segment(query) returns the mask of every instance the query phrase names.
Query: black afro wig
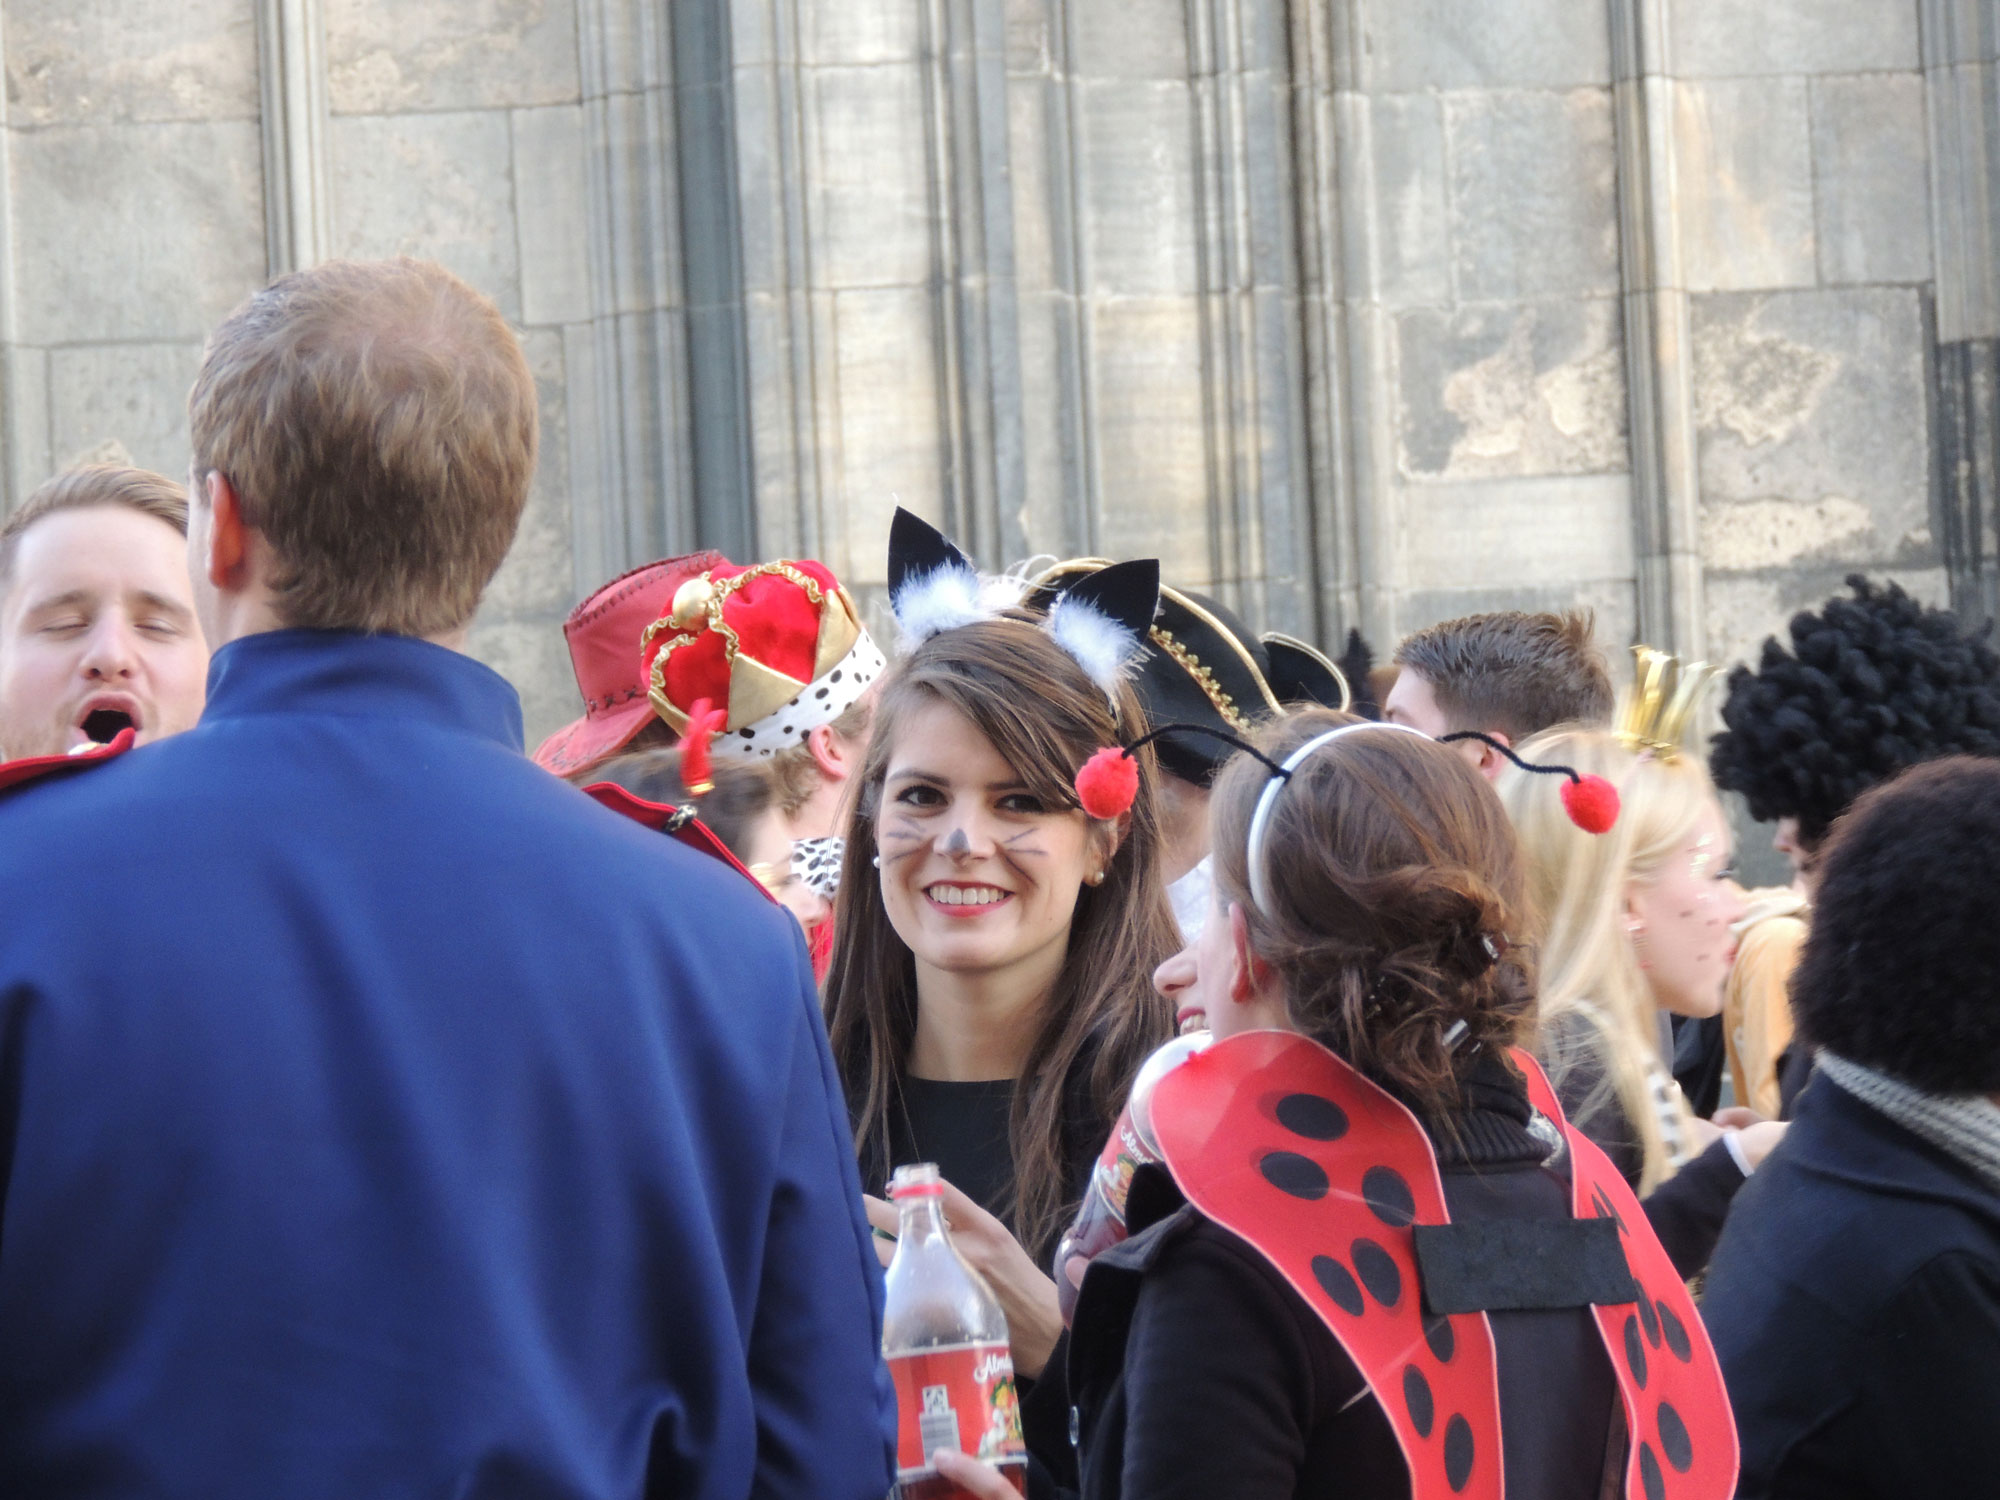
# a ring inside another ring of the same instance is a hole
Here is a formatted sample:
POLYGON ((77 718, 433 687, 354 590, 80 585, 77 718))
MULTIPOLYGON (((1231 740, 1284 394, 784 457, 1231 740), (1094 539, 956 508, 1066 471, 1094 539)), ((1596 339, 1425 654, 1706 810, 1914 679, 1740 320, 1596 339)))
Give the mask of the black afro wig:
POLYGON ((2000 761, 1954 757, 1918 767, 1862 797, 1826 842, 1807 942, 1792 980, 1791 999, 1800 1030, 1814 1044, 1933 1093, 2000 1093, 2000 1006, 1994 994, 2000 972, 2000 924, 1994 917, 1995 892, 2000 890, 2000 761))
POLYGON ((1710 763, 1717 784, 1745 795, 1752 816, 1763 822, 1796 817, 1802 843, 1813 848, 1856 797, 1912 765, 1952 754, 2000 756, 2000 657, 1985 643, 1986 630, 1968 636, 1953 613, 1921 605, 1894 583, 1878 589, 1858 574, 1846 578, 1854 597, 1829 600, 1818 614, 1803 611, 1790 621, 1791 653, 1768 637, 1756 671, 1741 666, 1731 672, 1721 716, 1727 728, 1714 739, 1710 763))

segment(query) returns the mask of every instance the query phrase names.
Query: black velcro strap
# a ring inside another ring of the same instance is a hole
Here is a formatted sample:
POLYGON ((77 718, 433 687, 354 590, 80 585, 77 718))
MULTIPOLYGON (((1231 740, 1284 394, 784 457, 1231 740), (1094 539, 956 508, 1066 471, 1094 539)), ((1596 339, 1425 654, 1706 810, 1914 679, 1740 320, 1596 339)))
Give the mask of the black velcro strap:
POLYGON ((1502 1219, 1413 1227, 1414 1247, 1426 1310, 1435 1315, 1488 1311, 1557 1309, 1636 1302, 1641 1292, 1626 1261, 1616 1223, 1610 1219, 1502 1219))

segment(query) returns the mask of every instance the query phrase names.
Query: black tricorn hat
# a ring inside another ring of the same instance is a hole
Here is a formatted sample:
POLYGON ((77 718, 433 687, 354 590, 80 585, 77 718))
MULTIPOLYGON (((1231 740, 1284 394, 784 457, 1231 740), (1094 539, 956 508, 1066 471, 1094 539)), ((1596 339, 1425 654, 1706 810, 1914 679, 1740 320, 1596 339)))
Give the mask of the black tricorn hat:
MULTIPOLYGON (((1249 736, 1259 723, 1283 712, 1286 702, 1309 701, 1341 706, 1346 694, 1338 670, 1313 648, 1279 635, 1260 640, 1225 606, 1207 596, 1160 585, 1159 609, 1148 637, 1149 650, 1132 682, 1151 723, 1205 724, 1238 736, 1249 736)), ((1182 780, 1206 787, 1233 751, 1226 743, 1198 734, 1167 734, 1154 743, 1163 767, 1182 780)), ((1087 558, 1059 562, 1033 580, 1025 604, 1042 611, 1077 582, 1111 565, 1105 559, 1087 558)))
POLYGON ((1261 639, 1268 661, 1268 680, 1278 699, 1286 705, 1312 705, 1347 711, 1353 707, 1353 693, 1341 667, 1314 646, 1279 632, 1266 632, 1261 639))

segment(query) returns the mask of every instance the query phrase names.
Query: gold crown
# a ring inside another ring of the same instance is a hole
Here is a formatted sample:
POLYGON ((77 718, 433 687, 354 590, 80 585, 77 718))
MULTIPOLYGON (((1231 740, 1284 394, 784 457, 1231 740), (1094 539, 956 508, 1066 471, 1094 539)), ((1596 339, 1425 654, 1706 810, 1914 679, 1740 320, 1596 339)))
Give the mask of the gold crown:
POLYGON ((1614 732, 1617 738, 1630 748, 1648 750, 1667 760, 1676 756, 1684 749, 1683 740, 1704 689, 1719 675, 1720 669, 1705 662, 1684 663, 1676 656, 1642 645, 1632 647, 1636 663, 1634 685, 1621 706, 1614 732))

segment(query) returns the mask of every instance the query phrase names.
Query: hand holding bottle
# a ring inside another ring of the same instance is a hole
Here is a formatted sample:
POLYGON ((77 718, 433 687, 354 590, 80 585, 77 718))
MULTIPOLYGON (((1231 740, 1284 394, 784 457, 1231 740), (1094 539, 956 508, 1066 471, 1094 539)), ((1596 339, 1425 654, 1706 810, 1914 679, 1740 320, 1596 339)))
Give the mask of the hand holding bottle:
MULTIPOLYGON (((1011 1352, 1016 1373, 1031 1378, 1041 1374, 1064 1328, 1054 1281, 1035 1264, 1004 1224, 950 1183, 941 1181, 943 1214, 955 1249, 987 1284, 1001 1305, 1009 1327, 1011 1352)), ((897 1242, 883 1237, 898 1232, 898 1208, 877 1198, 864 1197, 864 1206, 872 1226, 879 1231, 874 1245, 885 1266, 892 1260, 897 1242)))
POLYGON ((951 1450, 939 1450, 931 1460, 938 1473, 955 1484, 970 1500, 1020 1500, 1019 1492, 997 1469, 981 1461, 951 1450))

